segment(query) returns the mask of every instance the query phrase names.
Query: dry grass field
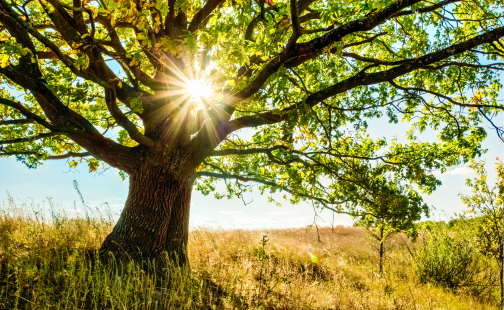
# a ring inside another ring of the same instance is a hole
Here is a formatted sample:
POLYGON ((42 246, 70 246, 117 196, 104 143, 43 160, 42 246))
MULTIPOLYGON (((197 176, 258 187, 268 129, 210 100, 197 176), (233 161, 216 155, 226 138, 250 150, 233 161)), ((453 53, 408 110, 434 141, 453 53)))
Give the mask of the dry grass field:
POLYGON ((12 199, 5 203, 0 213, 0 309, 312 309, 411 309, 422 310, 433 309, 497 309, 498 292, 496 286, 483 290, 468 286, 452 289, 429 283, 421 283, 412 266, 411 252, 421 245, 421 240, 413 242, 401 235, 396 235, 387 245, 389 249, 383 274, 378 273, 378 256, 366 231, 356 227, 318 228, 287 229, 277 230, 222 230, 200 229, 191 232, 189 250, 191 270, 172 270, 166 284, 161 282, 143 269, 131 263, 120 269, 102 265, 94 256, 101 242, 113 226, 110 219, 100 214, 89 214, 84 219, 73 219, 61 214, 31 211, 29 206, 16 204, 12 199))

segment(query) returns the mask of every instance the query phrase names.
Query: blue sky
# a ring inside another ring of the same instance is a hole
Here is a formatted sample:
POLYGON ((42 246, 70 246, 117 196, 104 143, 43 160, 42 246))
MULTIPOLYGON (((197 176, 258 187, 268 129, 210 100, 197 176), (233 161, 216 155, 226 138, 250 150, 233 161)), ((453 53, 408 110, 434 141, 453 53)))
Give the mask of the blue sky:
MULTIPOLYGON (((70 170, 65 160, 49 161, 37 169, 29 169, 12 158, 0 158, 0 199, 5 203, 8 193, 19 202, 33 203, 40 208, 48 208, 48 198, 52 199, 56 205, 70 215, 84 215, 82 204, 72 182, 76 180, 87 205, 92 208, 104 208, 102 204, 107 203, 115 214, 119 214, 127 197, 128 181, 122 181, 115 169, 111 168, 101 173, 88 173, 86 165, 70 170)), ((303 227, 313 223, 315 214, 311 205, 307 203, 293 206, 284 201, 280 207, 267 202, 267 196, 261 196, 255 191, 244 198, 250 204, 244 205, 241 199, 225 200, 218 200, 211 196, 205 196, 195 191, 192 198, 191 217, 191 227, 206 226, 229 229, 236 228, 272 228, 303 227)), ((444 184, 432 195, 423 197, 427 204, 434 207, 431 220, 446 220, 456 213, 463 212, 464 206, 458 197, 459 193, 469 194, 470 189, 464 185, 465 179, 474 176, 473 172, 466 167, 462 166, 453 169, 444 174, 434 172, 444 184)), ((490 181, 495 181, 495 157, 504 157, 504 143, 498 139, 494 131, 488 130, 489 134, 483 145, 489 150, 482 158, 488 161, 486 165, 490 181)), ((392 126, 377 123, 370 127, 372 136, 386 136, 390 138, 405 132, 406 124, 392 126)), ((321 212, 317 220, 317 225, 330 226, 333 219, 332 213, 326 210, 321 212)), ((335 215, 333 225, 352 225, 351 219, 344 215, 335 215)), ((504 114, 495 121, 499 124, 504 124, 504 114)))

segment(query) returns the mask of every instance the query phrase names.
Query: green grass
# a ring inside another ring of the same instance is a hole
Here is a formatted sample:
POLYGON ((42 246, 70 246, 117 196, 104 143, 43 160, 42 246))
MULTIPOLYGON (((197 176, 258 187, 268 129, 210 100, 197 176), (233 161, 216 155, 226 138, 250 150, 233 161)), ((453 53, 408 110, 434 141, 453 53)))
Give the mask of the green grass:
MULTIPOLYGON (((320 244, 315 228, 274 230, 222 230, 200 229, 191 232, 189 250, 191 270, 171 268, 166 277, 156 279, 156 273, 129 262, 121 266, 104 266, 96 257, 97 248, 113 226, 111 216, 87 210, 85 218, 76 219, 54 211, 43 212, 27 204, 17 203, 11 197, 4 204, 0 212, 0 309, 410 309, 498 309, 498 292, 495 279, 487 277, 486 282, 465 281, 460 287, 450 288, 418 276, 411 256, 429 245, 422 237, 415 244, 400 234, 391 240, 383 274, 378 273, 378 257, 371 240, 363 229, 352 227, 320 228, 320 244), (486 285, 485 290, 475 290, 480 285, 486 285)), ((496 264, 489 264, 485 270, 491 274, 497 274, 496 264)), ((474 279, 484 274, 478 272, 474 279)))

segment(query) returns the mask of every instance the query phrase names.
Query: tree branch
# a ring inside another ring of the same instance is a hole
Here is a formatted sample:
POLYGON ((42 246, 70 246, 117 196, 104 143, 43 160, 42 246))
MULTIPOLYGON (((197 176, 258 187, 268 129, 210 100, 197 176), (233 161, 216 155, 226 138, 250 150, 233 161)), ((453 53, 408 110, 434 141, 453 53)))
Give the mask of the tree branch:
POLYGON ((269 61, 252 82, 242 89, 227 99, 227 104, 234 107, 240 102, 256 93, 271 75, 278 71, 281 66, 285 66, 286 68, 290 68, 298 66, 306 61, 315 57, 322 53, 323 49, 333 43, 339 41, 344 37, 349 34, 362 31, 368 31, 380 24, 401 10, 422 0, 398 0, 386 8, 361 20, 355 20, 332 30, 323 35, 305 43, 297 43, 287 49, 285 49, 275 57, 269 61))
MULTIPOLYGON (((85 157, 92 156, 92 154, 88 152, 76 153, 78 152, 69 152, 64 154, 58 155, 51 155, 44 159, 50 160, 54 160, 65 159, 73 157, 85 157)), ((0 149, 0 156, 6 156, 27 155, 36 155, 43 156, 40 153, 27 151, 27 152, 20 151, 8 152, 3 152, 1 148, 0 149)))
POLYGON ((479 107, 478 106, 478 110, 483 116, 492 126, 495 130, 498 136, 501 140, 503 143, 504 141, 504 131, 503 127, 501 127, 497 126, 487 114, 479 107))
POLYGON ((28 142, 29 142, 46 138, 54 136, 62 135, 66 134, 62 132, 50 132, 48 133, 44 133, 33 136, 26 137, 8 140, 0 140, 0 145, 17 143, 28 142))
POLYGON ((261 148, 239 149, 231 149, 215 150, 209 155, 212 156, 217 156, 236 155, 245 155, 259 153, 266 153, 279 149, 283 149, 287 150, 289 148, 288 147, 281 145, 277 145, 270 148, 261 148))
POLYGON ((428 93, 437 97, 442 98, 455 105, 463 107, 487 108, 495 108, 504 110, 504 106, 489 105, 483 104, 468 104, 460 102, 457 101, 443 94, 437 92, 424 89, 420 88, 411 87, 407 87, 401 86, 396 83, 392 80, 389 81, 389 83, 396 88, 405 91, 414 91, 428 93))
POLYGON ((294 45, 301 34, 301 33, 298 15, 297 0, 290 0, 290 14, 292 29, 292 33, 291 37, 288 42, 286 48, 286 50, 290 50, 290 48, 294 45))
POLYGON ((194 16, 188 27, 188 31, 193 32, 203 27, 205 22, 217 7, 220 4, 225 0, 208 0, 201 10, 199 10, 194 16))
POLYGON ((35 121, 46 128, 56 132, 75 132, 75 128, 67 127, 69 128, 55 126, 51 124, 41 117, 34 113, 29 111, 28 109, 19 102, 0 97, 0 104, 2 104, 13 108, 17 110, 26 117, 30 120, 34 120, 35 121))
MULTIPOLYGON (((64 55, 60 49, 51 41, 46 37, 41 34, 38 30, 34 28, 28 23, 21 18, 16 13, 12 11, 9 5, 4 0, 0 0, 0 20, 11 32, 12 28, 17 29, 16 31, 23 31, 28 34, 34 37, 53 52, 64 64, 67 67, 76 75, 83 78, 88 80, 93 81, 103 86, 103 81, 99 80, 75 67, 74 63, 74 59, 68 56, 64 55), (9 23, 13 25, 10 28, 8 25, 9 23)), ((36 54, 35 49, 32 53, 36 54)))
POLYGON ((0 126, 7 125, 18 125, 34 123, 34 120, 32 119, 17 119, 15 120, 6 120, 0 121, 0 126))
MULTIPOLYGON (((504 36, 504 27, 499 27, 465 41, 415 59, 412 59, 396 67, 379 72, 369 73, 362 71, 356 75, 324 89, 309 95, 304 102, 309 106, 313 106, 332 96, 339 94, 359 86, 376 84, 392 80, 397 77, 427 66, 452 56, 466 51, 482 44, 494 41, 504 36)), ((277 112, 267 112, 255 115, 240 117, 229 122, 229 126, 225 128, 231 132, 246 127, 253 127, 280 122, 286 119, 291 111, 298 109, 298 103, 277 112)))
POLYGON ((426 13, 434 11, 437 9, 441 8, 446 5, 462 1, 463 0, 444 0, 433 5, 422 8, 415 10, 402 11, 394 15, 393 17, 396 17, 408 15, 423 13, 426 13))
POLYGON ((303 43, 296 44, 288 58, 285 62, 285 67, 289 68, 297 66, 321 54, 324 48, 335 42, 341 41, 342 38, 352 33, 364 31, 368 31, 381 24, 393 16, 398 12, 405 8, 421 1, 422 0, 398 0, 387 7, 370 15, 364 19, 358 20, 354 20, 330 31, 325 34, 310 41, 303 43))
POLYGON ((233 174, 219 173, 201 171, 195 173, 195 178, 202 177, 210 177, 224 179, 235 179, 244 182, 255 182, 275 187, 281 188, 284 189, 282 187, 277 184, 273 182, 263 180, 253 177, 247 177, 233 174))
POLYGON ((154 147, 154 142, 150 139, 143 135, 138 129, 133 122, 130 121, 127 117, 119 108, 116 101, 115 89, 110 89, 106 88, 105 91, 105 100, 109 111, 116 121, 118 125, 124 128, 128 133, 132 139, 141 144, 150 147, 154 147))
POLYGON ((328 206, 330 204, 341 204, 345 202, 332 202, 326 199, 307 194, 301 193, 296 193, 292 191, 286 187, 280 185, 274 182, 264 180, 254 177, 249 177, 232 174, 222 173, 209 172, 205 171, 195 172, 193 178, 205 177, 209 177, 223 179, 235 179, 239 181, 246 182, 254 182, 273 187, 278 188, 292 195, 310 199, 318 202, 322 204, 326 208, 335 212, 342 213, 346 213, 337 210, 328 206))
POLYGON ((69 152, 64 154, 58 155, 52 155, 46 158, 46 159, 53 160, 65 159, 73 157, 80 158, 84 157, 93 156, 91 153, 87 152, 83 152, 79 153, 75 152, 69 152))

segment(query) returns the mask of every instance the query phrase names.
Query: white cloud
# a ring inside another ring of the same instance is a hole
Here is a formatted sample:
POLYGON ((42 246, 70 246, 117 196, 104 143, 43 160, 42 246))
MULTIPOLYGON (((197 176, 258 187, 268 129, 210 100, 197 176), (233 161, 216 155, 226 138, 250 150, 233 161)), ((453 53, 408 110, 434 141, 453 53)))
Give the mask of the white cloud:
POLYGON ((220 211, 217 213, 222 214, 242 214, 245 212, 241 211, 220 211))
POLYGON ((114 204, 111 206, 116 207, 122 207, 125 205, 123 204, 114 204))
POLYGON ((298 212, 296 211, 285 211, 281 212, 269 212, 265 214, 274 215, 286 215, 295 214, 298 212))
POLYGON ((473 170, 468 167, 459 167, 452 170, 442 173, 439 171, 433 171, 432 174, 436 176, 458 175, 465 175, 474 174, 474 170, 473 170))

